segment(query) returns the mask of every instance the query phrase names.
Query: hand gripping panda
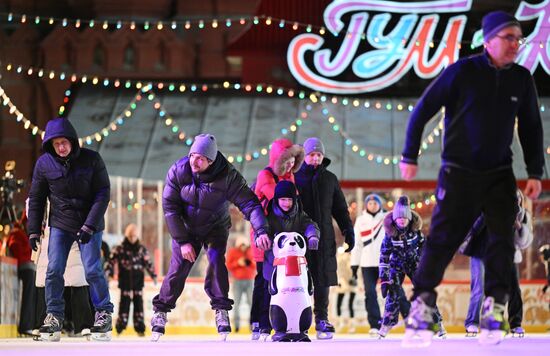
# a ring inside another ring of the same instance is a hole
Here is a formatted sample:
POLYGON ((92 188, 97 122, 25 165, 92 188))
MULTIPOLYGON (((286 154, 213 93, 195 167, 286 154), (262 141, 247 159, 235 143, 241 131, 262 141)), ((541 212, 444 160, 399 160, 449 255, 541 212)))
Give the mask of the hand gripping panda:
POLYGON ((308 270, 305 256, 307 243, 303 236, 294 232, 282 232, 275 237, 273 246, 274 260, 274 267, 269 286, 271 297, 270 309, 269 313, 270 321, 275 331, 272 341, 304 341, 309 342, 307 331, 311 325, 312 321, 311 296, 313 292, 313 281, 308 270))

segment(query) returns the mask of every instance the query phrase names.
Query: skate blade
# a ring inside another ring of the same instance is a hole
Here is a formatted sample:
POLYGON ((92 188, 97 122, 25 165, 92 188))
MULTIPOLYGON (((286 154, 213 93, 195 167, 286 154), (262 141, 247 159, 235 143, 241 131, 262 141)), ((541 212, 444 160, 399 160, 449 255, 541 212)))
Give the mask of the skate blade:
POLYGON ((252 333, 251 340, 256 341, 260 339, 260 334, 258 333, 252 333))
POLYGON ((158 342, 158 340, 159 340, 162 335, 163 337, 163 333, 153 331, 152 333, 151 340, 153 342, 158 342))
POLYGON ((40 333, 40 337, 39 337, 38 341, 55 342, 60 342, 61 332, 55 332, 53 333, 40 333))
POLYGON ((434 332, 430 330, 423 330, 405 329, 405 336, 402 342, 401 346, 407 348, 421 348, 430 346, 432 339, 434 335, 434 332))
POLYGON ((482 329, 480 333, 479 339, 479 343, 483 345, 495 345, 500 343, 504 338, 506 334, 506 332, 502 330, 494 330, 482 329))
POLYGON ((326 332, 318 331, 317 334, 317 339, 322 340, 328 340, 333 338, 333 333, 331 332, 326 332))
POLYGON ((468 338, 472 338, 477 337, 477 334, 479 333, 469 332, 468 334, 467 332, 465 336, 468 338))
POLYGON ((512 337, 515 338, 524 338, 525 334, 523 333, 512 333, 512 337))
POLYGON ((220 340, 225 342, 226 341, 229 334, 229 332, 220 332, 219 334, 220 340))
POLYGON ((112 336, 112 332, 110 331, 102 333, 92 333, 91 335, 91 339, 95 341, 111 341, 112 336))
POLYGON ((270 335, 270 334, 265 333, 261 333, 259 337, 259 340, 263 342, 267 342, 270 335))

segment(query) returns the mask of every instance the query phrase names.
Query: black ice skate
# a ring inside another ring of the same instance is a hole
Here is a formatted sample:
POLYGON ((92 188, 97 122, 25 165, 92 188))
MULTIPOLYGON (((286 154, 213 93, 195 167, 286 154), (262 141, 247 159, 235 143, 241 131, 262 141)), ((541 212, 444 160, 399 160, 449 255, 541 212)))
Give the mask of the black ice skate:
POLYGON ((218 334, 220 335, 222 341, 226 341, 227 335, 231 332, 231 328, 230 324, 229 315, 227 310, 218 309, 215 313, 215 320, 218 334))
POLYGON ((91 339, 97 341, 110 341, 112 336, 112 321, 111 314, 106 311, 97 311, 95 314, 95 320, 94 324, 90 330, 91 332, 91 339))
POLYGON ((511 329, 511 331, 512 337, 516 337, 523 338, 525 335, 525 329, 520 326, 519 326, 511 329))
POLYGON ((328 339, 332 339, 335 332, 335 328, 334 327, 328 320, 321 320, 317 322, 315 327, 317 334, 317 339, 323 340, 328 339))
POLYGON ((165 326, 167 322, 167 312, 158 311, 156 312, 155 312, 151 321, 152 330, 152 334, 151 341, 156 342, 159 340, 162 335, 164 335, 165 331, 165 326))
POLYGON ((57 317, 50 313, 48 313, 44 321, 44 324, 40 327, 39 331, 40 335, 40 341, 47 341, 56 342, 60 341, 61 332, 63 323, 63 319, 57 317))
POLYGON ((508 322, 504 318, 504 310, 505 306, 499 303, 495 303, 494 298, 489 296, 484 300, 481 316, 479 344, 496 345, 502 341, 509 330, 508 322))
POLYGON ((479 330, 478 326, 473 324, 466 326, 466 337, 477 337, 479 330))
POLYGON ((438 324, 434 323, 434 314, 436 309, 427 305, 419 295, 412 303, 409 315, 405 321, 405 336, 402 342, 402 347, 426 347, 430 345, 433 337, 436 332, 439 332, 439 328, 438 324))

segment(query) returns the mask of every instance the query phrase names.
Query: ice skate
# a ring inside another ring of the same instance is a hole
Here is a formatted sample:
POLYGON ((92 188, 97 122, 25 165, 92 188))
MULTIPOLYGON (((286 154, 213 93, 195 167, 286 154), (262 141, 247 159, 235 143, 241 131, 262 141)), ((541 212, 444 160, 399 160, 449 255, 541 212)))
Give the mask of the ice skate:
POLYGON ((419 295, 413 302, 408 316, 405 321, 405 336, 402 342, 402 347, 426 347, 430 345, 434 334, 438 331, 438 327, 433 320, 436 309, 427 305, 419 295))
POLYGON ((350 333, 352 334, 356 332, 356 323, 354 319, 350 319, 348 325, 349 325, 348 329, 348 333, 350 333))
POLYGON ((44 321, 44 324, 40 327, 39 331, 40 335, 40 341, 45 341, 56 342, 60 341, 61 333, 63 322, 61 318, 57 317, 50 313, 48 313, 44 321))
POLYGON ((525 335, 525 330, 520 326, 518 327, 512 328, 511 331, 512 337, 516 337, 523 338, 525 335))
POLYGON ((156 342, 159 340, 162 335, 164 335, 165 331, 165 326, 167 322, 167 313, 165 312, 158 311, 156 312, 155 312, 151 321, 152 330, 152 334, 151 341, 156 342))
MULTIPOLYGON (((387 335, 391 329, 392 327, 389 325, 382 325, 378 331, 377 334, 379 339, 384 339, 387 335)), ((373 330, 372 328, 371 331, 373 330)), ((370 335, 370 332, 369 333, 370 335)))
POLYGON ((487 297, 484 302, 481 317, 480 329, 481 329, 479 340, 479 344, 490 345, 494 345, 498 344, 502 341, 509 330, 508 322, 504 318, 504 305, 495 302, 493 297, 487 297))
POLYGON ((440 339, 446 339, 447 337, 447 332, 445 328, 441 322, 438 325, 438 329, 440 329, 436 332, 436 336, 440 339))
POLYGON ((473 324, 466 326, 466 337, 477 337, 479 330, 478 326, 473 324))
POLYGON ((106 311, 97 311, 95 314, 95 320, 94 324, 90 330, 91 334, 91 339, 95 341, 110 341, 112 336, 112 321, 111 314, 106 311))
POLYGON ((218 334, 219 334, 222 341, 226 341, 227 337, 231 331, 230 321, 228 311, 226 310, 218 309, 215 313, 215 318, 217 330, 218 334))
POLYGON ((256 341, 260 339, 260 331, 259 322, 253 322, 251 326, 251 335, 252 333, 251 339, 254 341, 256 341))
POLYGON ((261 328, 260 331, 259 336, 259 340, 264 342, 268 340, 268 339, 271 334, 271 329, 267 328, 261 328))
POLYGON ((32 332, 32 337, 34 341, 41 341, 41 337, 39 329, 33 329, 32 332))
POLYGON ((88 328, 84 328, 83 330, 82 328, 80 335, 85 338, 89 341, 91 340, 91 330, 88 328))
POLYGON ((315 327, 317 334, 317 339, 323 340, 328 339, 332 339, 334 334, 335 330, 334 326, 327 320, 319 320, 321 321, 317 322, 315 327))
POLYGON ((375 338, 379 336, 379 331, 381 331, 377 328, 370 328, 369 333, 368 331, 368 335, 372 338, 375 338))

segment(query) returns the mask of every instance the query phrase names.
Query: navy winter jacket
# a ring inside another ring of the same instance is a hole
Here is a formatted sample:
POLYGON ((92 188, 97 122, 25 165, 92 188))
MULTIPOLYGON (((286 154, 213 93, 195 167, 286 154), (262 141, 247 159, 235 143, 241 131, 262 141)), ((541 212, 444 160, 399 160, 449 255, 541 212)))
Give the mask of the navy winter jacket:
POLYGON ((181 245, 190 242, 204 240, 210 234, 227 234, 231 224, 229 209, 229 202, 234 203, 251 223, 254 230, 258 235, 265 234, 268 228, 266 219, 261 206, 255 194, 251 191, 242 175, 230 164, 222 154, 218 152, 216 159, 205 172, 193 175, 187 155, 174 163, 167 173, 163 195, 163 207, 168 229, 173 239, 181 245))
POLYGON ((44 152, 37 161, 34 170, 29 196, 28 229, 28 234, 40 234, 47 198, 50 202, 49 226, 61 229, 76 234, 84 224, 96 232, 104 230, 104 215, 110 199, 110 181, 105 165, 99 153, 79 146, 78 137, 74 128, 68 120, 63 118, 48 121, 42 146, 44 152), (52 139, 65 136, 72 144, 71 152, 67 158, 62 158, 57 155, 52 145, 52 139))
POLYGON ((529 178, 542 179, 544 163, 543 140, 543 131, 536 90, 533 78, 527 69, 514 63, 505 68, 498 69, 491 64, 489 57, 485 53, 467 58, 461 59, 447 68, 425 91, 412 114, 408 125, 405 145, 402 155, 403 162, 416 164, 423 130, 426 124, 441 108, 445 106, 445 132, 442 156, 443 162, 476 171, 487 171, 511 166, 512 161, 512 152, 511 147, 516 119, 518 117, 518 131, 529 178))

